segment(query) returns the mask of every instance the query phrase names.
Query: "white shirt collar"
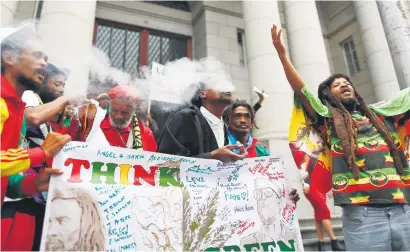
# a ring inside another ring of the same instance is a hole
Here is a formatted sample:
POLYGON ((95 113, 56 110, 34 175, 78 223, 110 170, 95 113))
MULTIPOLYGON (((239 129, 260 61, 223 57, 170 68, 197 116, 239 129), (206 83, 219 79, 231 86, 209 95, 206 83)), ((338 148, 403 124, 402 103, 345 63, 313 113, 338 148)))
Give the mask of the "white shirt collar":
POLYGON ((224 124, 222 120, 218 118, 207 110, 206 108, 202 107, 200 107, 200 110, 202 114, 205 118, 209 124, 214 134, 217 141, 219 147, 225 146, 224 145, 225 135, 224 128, 224 124))
POLYGON ((219 124, 223 123, 222 119, 217 118, 217 117, 210 112, 205 108, 202 106, 201 105, 200 110, 203 115, 210 123, 215 124, 219 124))

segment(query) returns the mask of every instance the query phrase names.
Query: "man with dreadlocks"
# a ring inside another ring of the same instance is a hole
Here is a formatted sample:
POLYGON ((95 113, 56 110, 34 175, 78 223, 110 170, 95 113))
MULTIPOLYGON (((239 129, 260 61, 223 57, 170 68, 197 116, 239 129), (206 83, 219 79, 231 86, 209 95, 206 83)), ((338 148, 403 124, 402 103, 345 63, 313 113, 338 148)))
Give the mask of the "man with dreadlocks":
MULTIPOLYGON (((319 155, 320 162, 326 163, 331 157, 332 180, 335 205, 341 206, 343 210, 343 221, 345 242, 348 250, 379 250, 390 251, 395 250, 410 251, 410 209, 409 205, 410 195, 410 170, 408 166, 409 117, 410 103, 410 88, 400 91, 398 95, 387 101, 368 107, 362 97, 357 93, 348 76, 337 74, 331 76, 320 84, 318 91, 319 99, 310 92, 286 55, 286 50, 281 39, 281 33, 274 24, 271 30, 272 40, 284 68, 288 80, 290 84, 307 113, 307 120, 315 131, 321 133, 325 146, 324 154, 328 148, 331 152, 327 155, 319 155)), ((322 179, 321 184, 329 182, 322 179)), ((305 124, 305 128, 310 128, 309 124, 305 124)))
MULTIPOLYGON (((225 134, 225 142, 230 145, 239 144, 243 145, 248 154, 247 153, 247 158, 259 157, 266 156, 270 155, 268 148, 262 143, 255 138, 253 138, 250 132, 254 123, 255 112, 249 104, 244 101, 235 101, 226 107, 223 113, 223 120, 227 128, 227 134, 225 134)), ((238 153, 237 149, 232 151, 238 153)))
MULTIPOLYGON (((261 157, 270 155, 270 151, 266 146, 251 135, 251 130, 254 123, 255 117, 255 113, 251 105, 243 101, 237 100, 226 107, 223 113, 222 117, 226 128, 227 134, 225 134, 225 143, 229 145, 241 145, 245 149, 247 154, 245 158, 250 158, 261 157)), ((292 189, 289 195, 292 201, 296 204, 299 199, 299 195, 296 189, 292 189)), ((239 155, 239 150, 234 148, 233 152, 239 155)))

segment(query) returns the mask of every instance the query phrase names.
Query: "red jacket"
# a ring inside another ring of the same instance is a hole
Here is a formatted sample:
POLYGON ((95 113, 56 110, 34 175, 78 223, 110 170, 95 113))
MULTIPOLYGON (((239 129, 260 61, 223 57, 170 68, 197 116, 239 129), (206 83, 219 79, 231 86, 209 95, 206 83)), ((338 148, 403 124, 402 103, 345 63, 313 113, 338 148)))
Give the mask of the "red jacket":
MULTIPOLYGON (((21 188, 22 195, 31 196, 36 193, 34 185, 34 177, 30 176, 23 177, 17 174, 26 170, 32 165, 38 165, 45 161, 46 156, 44 152, 41 148, 27 149, 18 148, 20 137, 20 132, 23 121, 25 104, 17 94, 8 81, 2 76, 1 79, 1 92, 0 109, 1 117, 0 126, 1 148, 1 204, 3 203, 7 190, 17 190, 21 188), (8 185, 9 175, 16 175, 13 179, 14 183, 18 177, 20 180, 10 188, 8 185)), ((12 192, 13 195, 20 194, 19 192, 12 192)))
MULTIPOLYGON (((111 146, 115 146, 119 147, 126 148, 126 144, 132 127, 132 123, 127 127, 117 132, 111 125, 108 115, 101 123, 100 126, 104 134, 111 146)), ((153 132, 145 125, 139 120, 138 123, 140 128, 142 145, 143 145, 143 150, 146 151, 157 152, 157 145, 154 136, 153 132)))
MULTIPOLYGON (((86 136, 82 133, 91 130, 92 124, 94 120, 94 116, 88 111, 92 111, 93 109, 88 110, 84 109, 85 113, 89 113, 85 116, 78 116, 82 119, 72 118, 69 127, 61 126, 56 127, 56 131, 60 133, 68 134, 71 136, 73 141, 85 141, 86 136), (83 118, 89 118, 88 124, 85 123, 83 118)), ((132 123, 129 124, 129 126, 121 130, 116 131, 111 125, 108 114, 101 123, 100 126, 107 140, 111 146, 126 148, 126 144, 129 136, 130 130, 132 130, 132 123)), ((141 135, 141 139, 144 151, 157 152, 157 144, 153 133, 150 128, 145 125, 138 119, 141 135)))
POLYGON ((31 250, 33 241, 34 233, 35 218, 27 213, 28 208, 24 209, 17 208, 13 205, 9 206, 3 205, 5 196, 18 198, 35 195, 36 191, 34 182, 35 176, 23 176, 18 173, 25 171, 32 165, 40 165, 46 158, 44 151, 40 148, 29 149, 29 150, 18 148, 21 128, 23 123, 25 104, 17 95, 15 91, 8 81, 1 75, 1 88, 0 111, 1 116, 0 125, 1 151, 1 204, 2 208, 1 231, 1 245, 0 250, 4 251, 17 250, 31 250))

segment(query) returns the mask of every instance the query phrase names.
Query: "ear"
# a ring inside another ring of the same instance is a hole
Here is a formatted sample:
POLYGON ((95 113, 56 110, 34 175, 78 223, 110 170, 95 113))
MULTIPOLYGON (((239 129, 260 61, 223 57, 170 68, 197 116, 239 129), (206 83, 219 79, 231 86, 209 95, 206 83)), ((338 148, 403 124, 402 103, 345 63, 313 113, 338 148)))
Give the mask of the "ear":
POLYGON ((206 93, 204 92, 206 91, 200 91, 200 98, 203 99, 207 97, 206 93))
POLYGON ((13 65, 16 61, 16 53, 11 51, 5 51, 3 52, 2 52, 1 56, 3 60, 6 65, 13 65))

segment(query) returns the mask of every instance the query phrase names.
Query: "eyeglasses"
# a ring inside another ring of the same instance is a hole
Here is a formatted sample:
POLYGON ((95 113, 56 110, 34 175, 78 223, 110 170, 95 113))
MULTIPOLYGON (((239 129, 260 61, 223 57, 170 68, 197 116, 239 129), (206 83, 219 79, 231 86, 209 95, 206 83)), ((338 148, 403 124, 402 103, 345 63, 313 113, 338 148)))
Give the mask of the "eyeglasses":
POLYGON ((254 192, 254 196, 256 200, 258 200, 262 198, 264 194, 265 198, 269 198, 273 196, 274 192, 272 188, 264 188, 262 189, 256 189, 254 192))

